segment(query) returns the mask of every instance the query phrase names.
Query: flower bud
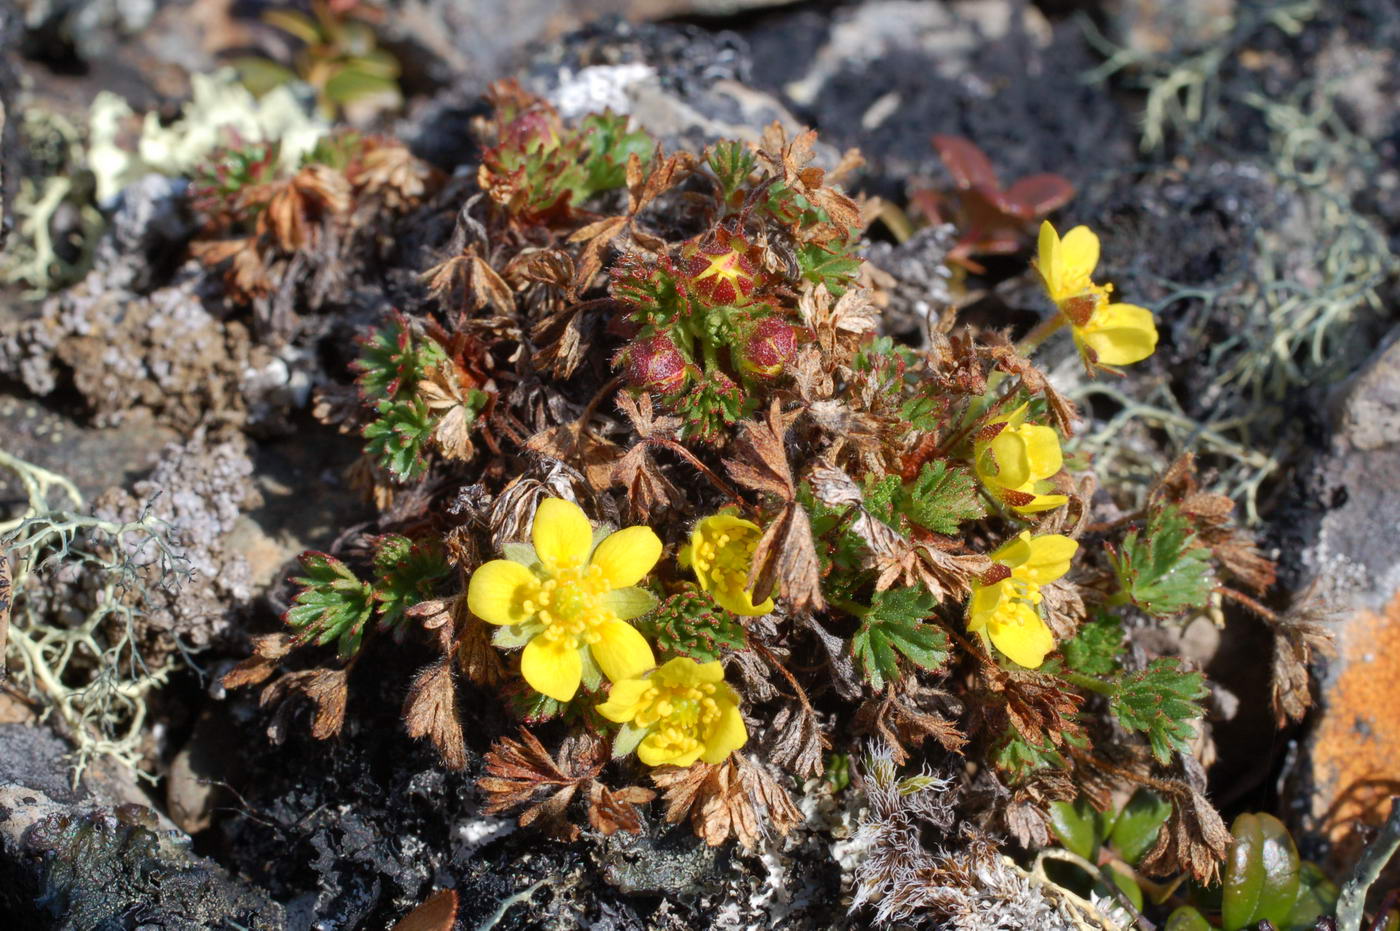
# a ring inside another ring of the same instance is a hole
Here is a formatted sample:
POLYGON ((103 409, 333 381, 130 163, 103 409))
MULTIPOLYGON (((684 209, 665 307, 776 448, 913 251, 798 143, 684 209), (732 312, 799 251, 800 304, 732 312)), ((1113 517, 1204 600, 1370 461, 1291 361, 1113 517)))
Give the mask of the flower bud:
POLYGON ((763 376, 774 376, 780 373, 786 363, 792 359, 796 352, 797 342, 797 329, 774 315, 761 319, 753 329, 744 346, 741 364, 744 369, 763 376))
POLYGON ((630 384, 634 387, 662 394, 668 394, 681 390, 689 380, 690 368, 680 351, 668 336, 661 334, 638 342, 625 350, 627 378, 630 384))

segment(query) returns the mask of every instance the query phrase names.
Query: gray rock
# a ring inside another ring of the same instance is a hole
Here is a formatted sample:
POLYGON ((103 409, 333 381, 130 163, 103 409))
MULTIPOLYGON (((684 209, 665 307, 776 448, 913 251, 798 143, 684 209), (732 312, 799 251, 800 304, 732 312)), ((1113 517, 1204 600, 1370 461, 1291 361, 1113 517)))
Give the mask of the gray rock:
POLYGON ((1316 579, 1325 597, 1339 610, 1355 609, 1380 610, 1400 588, 1400 444, 1400 329, 1392 330, 1368 363, 1335 393, 1331 407, 1334 429, 1329 448, 1315 460, 1307 474, 1307 493, 1322 510, 1317 517, 1315 541, 1302 551, 1303 576, 1316 579))
POLYGON ((139 925, 180 931, 233 926, 270 931, 284 927, 282 908, 261 893, 240 884, 214 863, 190 853, 188 835, 162 828, 153 811, 138 805, 105 806, 63 803, 27 786, 0 785, 0 909, 18 923, 11 927, 81 931, 139 925))
POLYGON ((636 835, 620 832, 606 839, 602 860, 603 878, 623 893, 629 895, 660 895, 668 897, 692 897, 721 883, 723 871, 719 866, 717 850, 704 844, 686 825, 651 834, 645 833, 636 835))

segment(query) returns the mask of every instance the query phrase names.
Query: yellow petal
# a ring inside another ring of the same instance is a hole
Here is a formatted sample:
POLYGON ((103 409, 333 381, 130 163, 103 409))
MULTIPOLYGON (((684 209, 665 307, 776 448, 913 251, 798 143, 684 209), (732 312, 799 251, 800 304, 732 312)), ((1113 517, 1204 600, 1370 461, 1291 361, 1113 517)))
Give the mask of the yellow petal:
POLYGON ((1047 478, 1059 472, 1062 466, 1062 454, 1058 436, 1054 429, 1048 426, 1028 424, 1020 427, 1017 433, 1023 440, 1030 481, 1037 481, 1047 478))
POLYGON ((703 748, 698 747, 693 751, 686 753, 677 753, 673 746, 657 735, 653 734, 644 739, 637 749, 637 756, 645 764, 649 766, 672 765, 685 767, 690 765, 698 759, 703 748))
POLYGON ((1092 351, 1094 361, 1107 365, 1126 365, 1145 359, 1155 351, 1158 335, 1152 313, 1145 308, 1130 304, 1117 303, 1098 309, 1086 326, 1075 331, 1076 342, 1092 351))
POLYGON ((650 686, 650 682, 643 678, 633 678, 620 681, 612 685, 607 702, 597 705, 597 711, 608 720, 618 723, 625 723, 633 720, 640 709, 642 697, 650 686))
POLYGON ((521 673, 526 682, 536 691, 558 701, 567 702, 574 697, 580 684, 582 673, 582 661, 577 647, 568 640, 549 640, 542 636, 535 636, 524 648, 521 661, 521 673))
POLYGON ((753 590, 743 591, 734 590, 721 586, 716 586, 707 589, 716 602, 723 608, 731 613, 741 616, 762 616, 772 611, 775 603, 771 596, 759 604, 755 604, 752 599, 753 590))
POLYGON ((1029 556, 1013 569, 1013 575, 1038 584, 1045 584, 1061 577, 1069 570, 1072 559, 1078 548, 1078 542, 1060 534, 1048 534, 1035 537, 1029 541, 1029 556))
POLYGON ((1003 609, 988 629, 993 644, 1012 661, 1026 668, 1038 668, 1043 662, 1045 657, 1054 647, 1054 638, 1047 625, 1031 607, 1022 601, 1007 609, 1003 609))
POLYGON ((634 585, 649 573, 660 558, 662 551, 661 541, 648 526, 633 526, 612 533, 601 542, 593 553, 590 564, 601 568, 610 588, 622 588, 634 585))
POLYGON ((1016 536, 1009 540, 989 555, 990 560, 1014 568, 1025 562, 1031 556, 1031 536, 1030 531, 1022 531, 1016 536))
POLYGON ((471 612, 487 623, 504 626, 520 623, 529 619, 534 613, 525 609, 524 603, 534 597, 538 587, 538 580, 527 567, 509 560, 492 560, 482 565, 472 574, 468 589, 468 606, 471 612))
POLYGON ((1009 578, 990 585, 974 584, 969 609, 968 630, 974 632, 986 627, 994 616, 1003 599, 1009 596, 1010 592, 1009 578))
POLYGON ((1029 504, 1013 505, 1011 509, 1018 513, 1023 514, 1039 513, 1057 508, 1066 504, 1068 500, 1067 496, 1060 494, 1036 494, 1029 504))
POLYGON ((1069 230, 1060 242, 1059 257, 1064 267, 1066 285, 1072 284, 1074 279, 1081 277, 1087 279, 1091 277, 1098 263, 1100 256, 1100 244, 1098 236, 1087 227, 1081 225, 1069 230))
POLYGON ((629 624, 619 620, 610 620, 596 627, 599 638, 591 647, 592 655, 607 678, 614 683, 637 677, 656 665, 653 653, 645 638, 629 624))
POLYGON ((1039 230, 1038 241, 1038 268, 1046 287, 1055 300, 1060 290, 1060 282, 1063 278, 1059 257, 1060 239, 1050 221, 1043 221, 1039 230))
POLYGON ((992 460, 984 466, 979 461, 979 472, 985 471, 987 481, 1005 487, 1016 487, 1032 481, 1031 460, 1028 454, 1026 440, 1020 430, 1009 428, 1003 430, 988 445, 987 451, 992 460))
POLYGON ((747 731, 741 714, 736 704, 729 702, 721 704, 721 717, 705 738, 702 758, 706 763, 717 764, 722 762, 734 751, 744 746, 747 740, 747 731))
POLYGON ((696 663, 694 671, 694 681, 702 683, 715 683, 722 682, 724 678, 723 664, 717 660, 702 664, 696 663))
POLYGON ((560 498, 547 498, 537 507, 532 530, 532 540, 541 563, 549 570, 572 567, 582 567, 588 559, 592 546, 592 527, 582 509, 575 503, 560 498))

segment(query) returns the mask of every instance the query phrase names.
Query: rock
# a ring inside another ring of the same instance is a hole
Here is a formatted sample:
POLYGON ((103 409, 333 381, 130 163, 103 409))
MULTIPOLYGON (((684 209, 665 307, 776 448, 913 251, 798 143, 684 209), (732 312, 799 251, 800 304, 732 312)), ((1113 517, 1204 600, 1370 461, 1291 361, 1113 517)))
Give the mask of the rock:
POLYGON ((142 927, 194 929, 234 925, 268 931, 284 928, 282 908, 262 894, 237 882, 213 862, 190 853, 188 835, 163 829, 151 809, 132 804, 109 807, 59 802, 36 789, 10 784, 0 786, 0 909, 27 928, 84 929, 121 926, 139 913, 142 927))
MULTIPOLYGON (((98 516, 117 521, 132 521, 149 512, 163 522, 166 541, 176 548, 180 558, 176 571, 185 574, 185 579, 147 579, 150 590, 140 626, 144 638, 154 640, 167 651, 179 647, 200 650, 227 633, 235 612, 253 596, 247 560, 226 542, 241 513, 262 504, 251 478, 253 466, 242 434, 211 435, 201 428, 185 443, 168 446, 150 477, 135 484, 130 492, 115 488, 97 499, 92 507, 98 516)), ((145 547, 132 555, 138 564, 151 563, 156 555, 145 540, 145 547)))
POLYGON ((1117 0, 1112 20, 1117 37, 1131 50, 1144 56, 1198 48, 1224 38, 1235 24, 1236 0, 1117 0))
POLYGON ((1332 865, 1344 868, 1352 862, 1365 840, 1356 825, 1381 823, 1395 788, 1395 760, 1400 757, 1400 695, 1393 685, 1400 680, 1400 497, 1400 327, 1385 340, 1371 361, 1338 392, 1332 407, 1334 429, 1329 446, 1304 472, 1303 486, 1313 506, 1299 525, 1301 551, 1297 585, 1316 584, 1318 596, 1335 614, 1336 656, 1326 666, 1318 693, 1319 703, 1294 785, 1307 828, 1329 844, 1332 865))
POLYGON ((719 857, 716 850, 707 846, 686 825, 661 830, 655 834, 646 833, 636 835, 620 832, 606 839, 602 861, 604 879, 624 894, 665 896, 669 898, 692 897, 719 883, 722 871, 717 866, 719 857))
POLYGON ((838 149, 858 147, 867 158, 866 183, 876 192, 902 202, 908 182, 943 173, 929 138, 933 132, 965 136, 983 148, 1006 180, 1047 170, 1061 173, 1077 184, 1095 176, 1116 159, 1132 160, 1131 120, 1102 88, 1085 85, 1080 76, 1095 63, 1078 30, 1067 23, 1053 30, 1033 5, 994 0, 972 3, 949 3, 884 0, 841 8, 832 16, 803 12, 771 17, 746 34, 752 49, 754 86, 790 103, 801 119, 819 130, 824 141, 838 149))
MULTIPOLYGON (((122 427, 97 428, 83 424, 37 401, 0 394, 0 429, 3 433, 5 451, 23 460, 59 473, 74 482, 87 501, 113 485, 125 485, 152 469, 165 445, 178 439, 176 431, 155 423, 149 411, 137 412, 125 419, 122 427)), ((7 501, 20 500, 21 491, 8 472, 0 472, 0 495, 7 501)))

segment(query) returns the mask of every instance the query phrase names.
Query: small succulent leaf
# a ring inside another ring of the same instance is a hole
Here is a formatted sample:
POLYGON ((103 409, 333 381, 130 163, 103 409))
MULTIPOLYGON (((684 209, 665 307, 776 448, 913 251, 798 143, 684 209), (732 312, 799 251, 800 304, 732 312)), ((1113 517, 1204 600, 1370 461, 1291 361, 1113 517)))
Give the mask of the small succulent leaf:
POLYGON ((1059 801, 1053 802, 1050 806, 1051 826, 1056 836, 1066 849, 1090 861, 1096 860, 1099 847, 1107 834, 1106 817, 1081 795, 1075 802, 1059 801))
POLYGON ((1296 903, 1300 881, 1300 864, 1296 849, 1285 827, 1274 817, 1266 813, 1244 813, 1237 817, 1232 826, 1233 843, 1226 861, 1222 890, 1222 926, 1225 931, 1239 931, 1266 919, 1276 927, 1282 926, 1296 903))
POLYGON ((1161 828, 1172 812, 1171 804, 1152 791, 1140 788, 1122 809, 1113 824, 1109 837, 1110 843, 1118 852, 1125 862, 1135 866, 1155 844, 1161 828))
POLYGON ((1213 927, 1198 910, 1190 906, 1180 906, 1171 913, 1164 927, 1164 931, 1214 931, 1213 927))

